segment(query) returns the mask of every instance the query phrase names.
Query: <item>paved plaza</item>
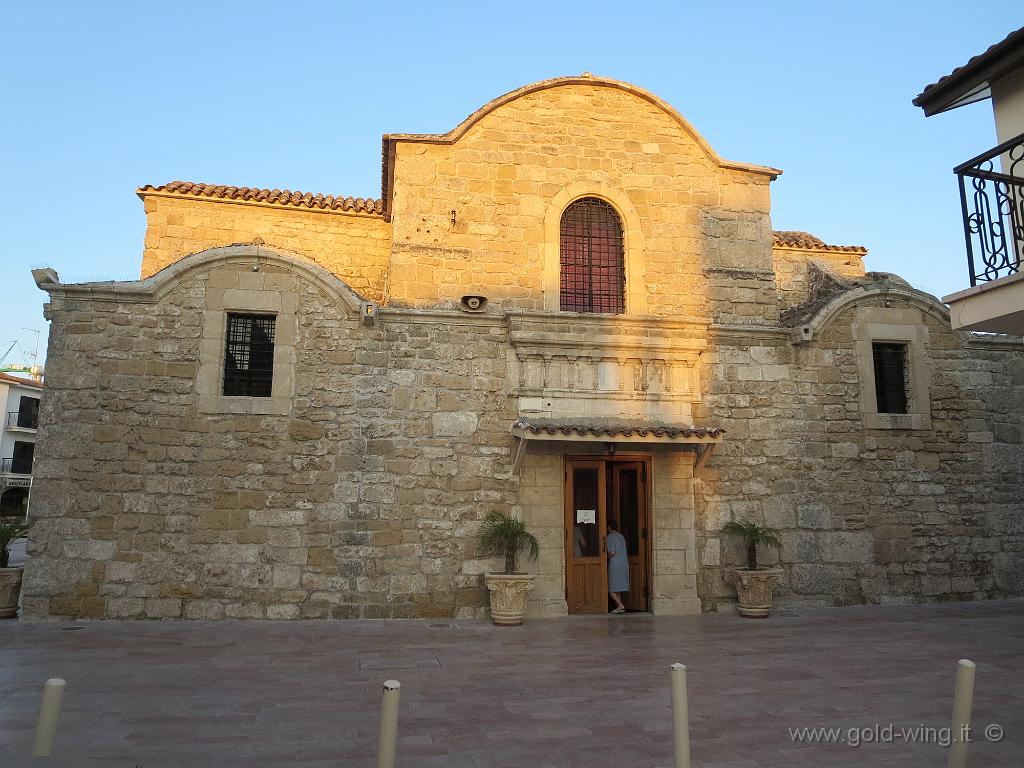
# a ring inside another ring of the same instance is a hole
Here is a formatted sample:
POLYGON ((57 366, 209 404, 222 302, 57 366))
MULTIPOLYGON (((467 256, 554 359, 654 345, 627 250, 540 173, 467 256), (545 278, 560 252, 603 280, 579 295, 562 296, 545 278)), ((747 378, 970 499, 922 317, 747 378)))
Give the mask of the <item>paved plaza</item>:
POLYGON ((482 622, 426 621, 346 622, 184 622, 0 623, 0 767, 30 765, 30 746, 42 683, 49 677, 64 677, 67 687, 54 758, 40 765, 117 768, 169 766, 374 766, 381 682, 396 677, 402 684, 398 766, 640 768, 673 764, 668 664, 679 660, 688 665, 694 766, 741 768, 812 766, 946 766, 945 750, 935 742, 950 722, 955 661, 964 656, 978 663, 971 768, 1015 766, 1024 763, 1024 600, 911 606, 780 611, 768 621, 744 620, 730 614, 685 617, 605 616, 533 621, 518 629, 499 629, 482 622), (788 729, 828 727, 855 741, 874 740, 875 729, 886 744, 796 744, 788 729), (1000 742, 987 741, 980 731, 997 723, 1005 734, 1000 742))

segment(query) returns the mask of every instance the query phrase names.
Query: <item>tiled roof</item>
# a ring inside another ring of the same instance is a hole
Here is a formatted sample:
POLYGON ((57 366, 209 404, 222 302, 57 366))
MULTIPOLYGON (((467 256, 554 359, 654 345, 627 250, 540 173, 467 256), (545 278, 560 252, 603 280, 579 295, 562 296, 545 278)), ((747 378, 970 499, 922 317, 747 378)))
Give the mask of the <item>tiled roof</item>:
POLYGON ((43 384, 40 382, 30 379, 26 379, 6 374, 7 373, 0 372, 0 382, 21 385, 38 388, 42 388, 43 384))
POLYGON ((145 185, 137 190, 140 195, 150 192, 172 193, 188 196, 258 202, 309 209, 330 210, 383 215, 383 203, 380 199, 341 197, 297 191, 230 186, 174 181, 168 184, 159 186, 145 185))
POLYGON ((619 437, 660 437, 677 438, 681 437, 716 438, 724 434, 725 429, 688 426, 678 426, 654 424, 616 424, 596 422, 588 424, 568 422, 536 421, 519 419, 513 423, 513 428, 536 434, 559 435, 571 436, 576 435, 614 438, 619 437))
POLYGON ((952 80, 968 76, 975 70, 980 68, 1005 52, 1019 42, 1024 43, 1024 27, 1012 32, 1001 41, 992 45, 982 53, 971 58, 963 65, 958 67, 934 83, 927 85, 913 101, 915 106, 922 106, 921 101, 932 94, 928 92, 938 87, 950 84, 952 80))
POLYGON ((845 245, 833 245, 827 244, 819 238, 804 231, 773 231, 773 246, 777 247, 824 251, 831 251, 857 253, 867 253, 867 249, 861 246, 845 245))

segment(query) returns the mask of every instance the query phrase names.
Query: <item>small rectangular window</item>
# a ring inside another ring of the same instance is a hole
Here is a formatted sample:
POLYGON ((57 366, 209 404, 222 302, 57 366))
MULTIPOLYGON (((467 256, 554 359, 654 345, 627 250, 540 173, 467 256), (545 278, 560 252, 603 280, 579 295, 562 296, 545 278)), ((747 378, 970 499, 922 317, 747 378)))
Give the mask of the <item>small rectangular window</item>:
POLYGON ((906 344, 875 342, 872 347, 877 408, 877 413, 904 414, 908 413, 908 406, 906 372, 906 344))
POLYGON ((228 313, 223 393, 227 396, 271 397, 272 388, 274 348, 275 316, 265 315, 228 313))

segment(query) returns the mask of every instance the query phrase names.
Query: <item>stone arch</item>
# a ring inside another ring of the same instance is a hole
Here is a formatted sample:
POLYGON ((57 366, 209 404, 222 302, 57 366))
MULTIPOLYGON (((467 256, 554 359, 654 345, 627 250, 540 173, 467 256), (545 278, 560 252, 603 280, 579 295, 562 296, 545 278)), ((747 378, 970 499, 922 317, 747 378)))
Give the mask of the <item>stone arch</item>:
MULTIPOLYGON (((750 172, 775 177, 783 172, 779 169, 758 165, 724 160, 717 154, 703 137, 675 108, 656 95, 630 83, 588 74, 579 76, 557 77, 526 85, 492 100, 478 109, 452 130, 444 134, 387 134, 383 137, 386 159, 389 142, 404 141, 450 144, 456 142, 484 118, 499 108, 528 95, 548 89, 576 85, 610 88, 626 92, 651 104, 665 113, 700 147, 708 159, 719 167, 750 172)), ((385 193, 389 185, 385 179, 385 193)))
POLYGON ((623 239, 625 267, 625 315, 643 315, 647 313, 646 257, 641 221, 635 207, 624 192, 603 182, 579 181, 565 187, 552 198, 545 211, 542 247, 542 281, 543 303, 545 311, 560 311, 560 228, 562 214, 571 203, 586 197, 594 197, 605 201, 615 209, 623 223, 623 239))
MULTIPOLYGON (((832 299, 796 328, 796 341, 801 342, 809 342, 815 340, 834 319, 847 309, 864 300, 874 298, 892 298, 917 308, 929 314, 945 326, 950 328, 950 318, 948 310, 935 296, 914 288, 901 280, 897 283, 886 280, 853 288, 832 299)), ((954 335, 962 342, 969 339, 970 334, 960 331, 953 331, 954 335)))
POLYGON ((150 293, 154 300, 159 300, 183 280, 189 273, 216 266, 272 264, 288 268, 315 285, 344 308, 347 314, 360 316, 365 299, 338 277, 321 266, 297 254, 264 245, 248 244, 237 244, 207 249, 187 256, 164 268, 147 279, 134 283, 120 284, 125 286, 136 285, 142 291, 150 293))

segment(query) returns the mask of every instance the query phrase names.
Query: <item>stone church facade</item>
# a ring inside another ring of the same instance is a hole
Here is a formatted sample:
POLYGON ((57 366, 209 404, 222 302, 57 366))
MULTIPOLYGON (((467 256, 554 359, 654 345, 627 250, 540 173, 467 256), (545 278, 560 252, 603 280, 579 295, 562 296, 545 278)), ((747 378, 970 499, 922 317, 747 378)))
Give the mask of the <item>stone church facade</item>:
POLYGON ((783 531, 783 549, 761 554, 785 568, 775 601, 792 605, 843 605, 1024 595, 1021 412, 1024 364, 1020 339, 952 332, 944 305, 890 273, 864 273, 864 248, 828 245, 804 232, 772 232, 769 186, 780 170, 722 160, 673 107, 633 85, 585 75, 529 85, 488 103, 447 135, 385 135, 380 201, 178 182, 139 190, 148 217, 141 281, 64 285, 53 270, 35 270, 52 327, 34 473, 30 557, 22 593, 27 618, 354 618, 477 617, 486 611, 482 575, 502 562, 476 552, 478 520, 495 508, 522 516, 542 543, 529 610, 535 617, 606 611, 601 552, 608 519, 618 517, 630 541, 631 607, 664 615, 719 609, 735 600, 723 570, 742 561, 741 547, 720 532, 731 519, 757 519, 783 531))

